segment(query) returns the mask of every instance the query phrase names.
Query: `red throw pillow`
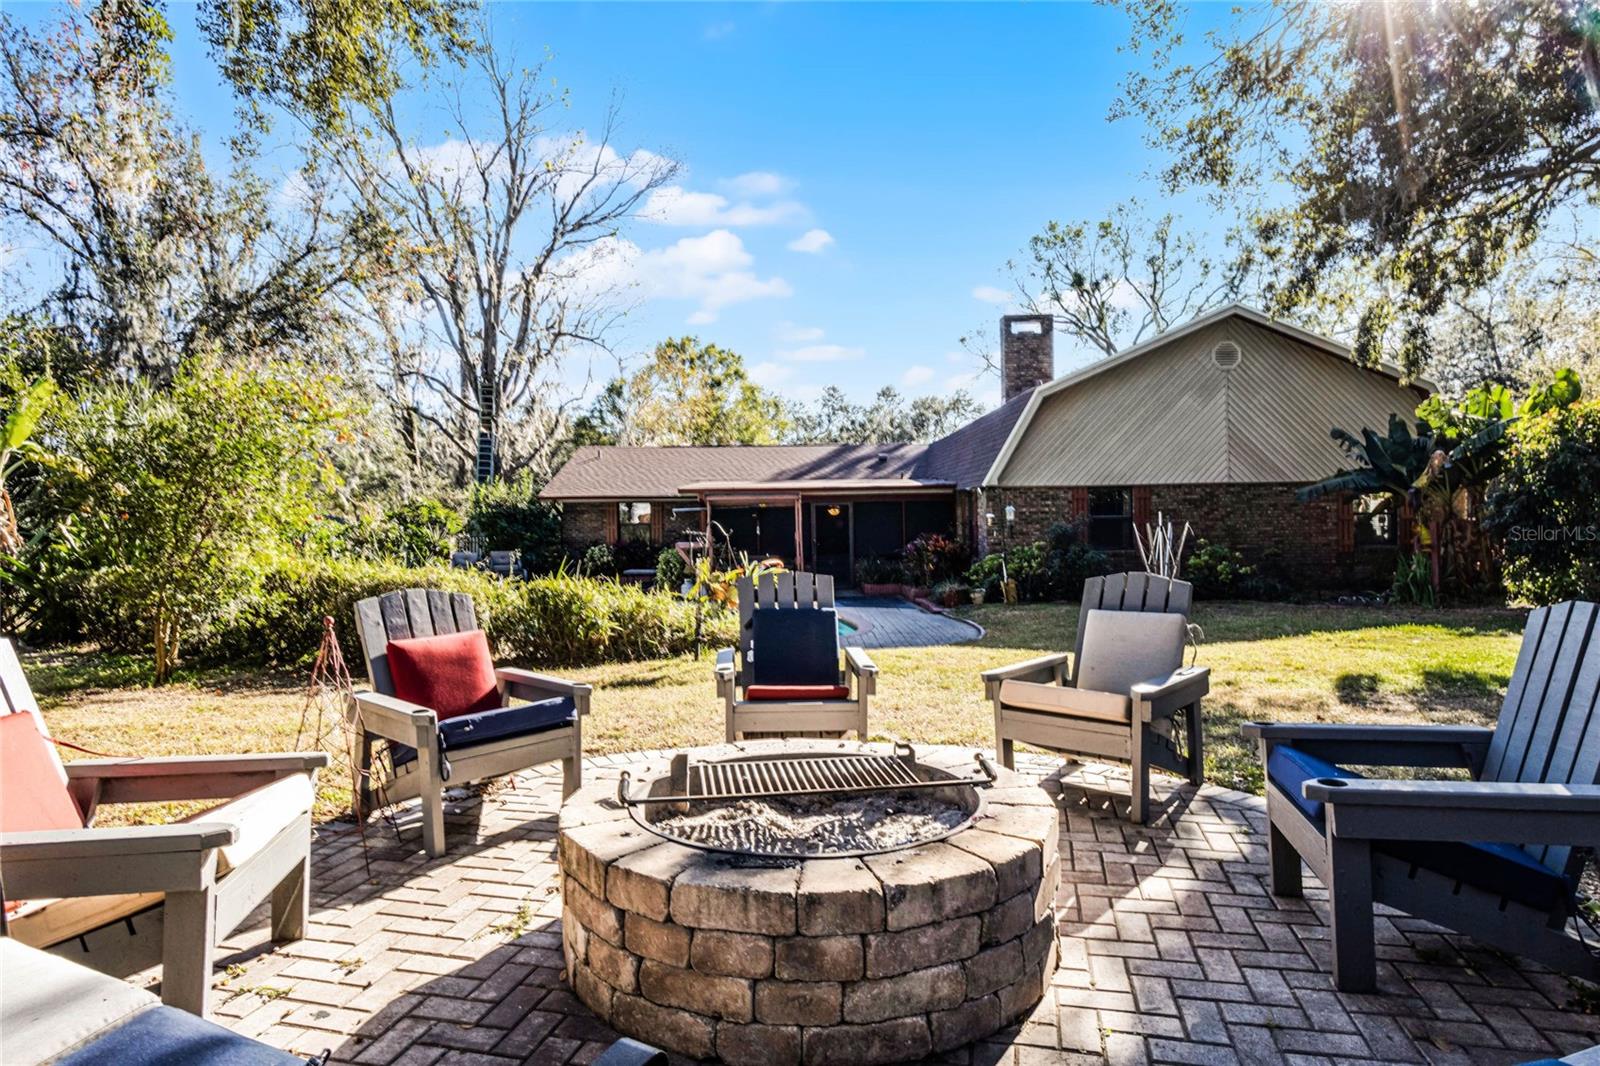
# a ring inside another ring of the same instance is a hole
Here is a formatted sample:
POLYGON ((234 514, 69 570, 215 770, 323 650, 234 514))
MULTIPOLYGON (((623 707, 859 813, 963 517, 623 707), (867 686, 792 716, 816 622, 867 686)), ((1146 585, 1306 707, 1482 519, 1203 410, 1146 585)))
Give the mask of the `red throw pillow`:
POLYGON ((31 712, 0 714, 0 832, 10 833, 84 828, 83 818, 67 789, 61 767, 49 741, 41 734, 31 712))
POLYGON ((502 703, 497 687, 493 663, 485 634, 481 629, 452 634, 390 641, 387 646, 388 662, 396 697, 434 710, 440 720, 500 707, 502 703))
POLYGON ((802 701, 845 698, 849 696, 849 687, 842 685, 761 685, 757 684, 746 687, 746 698, 753 701, 802 701))

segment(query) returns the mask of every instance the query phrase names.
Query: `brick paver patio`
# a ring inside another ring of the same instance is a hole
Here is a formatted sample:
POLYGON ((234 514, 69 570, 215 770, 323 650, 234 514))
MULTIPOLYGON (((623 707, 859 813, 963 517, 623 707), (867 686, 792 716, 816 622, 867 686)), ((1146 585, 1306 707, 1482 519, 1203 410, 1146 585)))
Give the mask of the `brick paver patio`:
POLYGON ((857 632, 845 635, 840 642, 869 649, 884 648, 937 646, 974 640, 982 635, 982 630, 970 623, 948 616, 930 613, 905 600, 877 598, 849 597, 839 599, 838 609, 842 618, 860 627, 857 632))
MULTIPOLYGON (((1290 1063, 1307 1066, 1353 1063, 1520 1063, 1600 1043, 1600 1016, 1580 1010, 1577 991, 1562 978, 1398 915, 1380 920, 1380 994, 1339 995, 1326 975, 1326 909, 1312 880, 1303 901, 1274 899, 1265 888, 1265 818, 1260 800, 1235 791, 1176 788, 1155 826, 1134 828, 1110 812, 1105 771, 1062 772, 1058 760, 1028 760, 1022 767, 1058 796, 1061 813, 1060 967, 1042 1005, 1000 1039, 939 1058, 950 1063, 1290 1063)), ((560 776, 529 772, 484 798, 464 797, 450 817, 450 854, 430 863, 376 820, 368 827, 366 860, 355 826, 321 826, 313 854, 316 888, 311 939, 268 952, 259 947, 265 920, 241 932, 225 976, 219 972, 216 1015, 224 1024, 282 1047, 308 1052, 334 1049, 334 1062, 410 1066, 589 1063, 614 1036, 573 998, 561 980, 559 875, 554 853, 560 776)), ((603 777, 641 756, 595 758, 585 772, 603 777)))

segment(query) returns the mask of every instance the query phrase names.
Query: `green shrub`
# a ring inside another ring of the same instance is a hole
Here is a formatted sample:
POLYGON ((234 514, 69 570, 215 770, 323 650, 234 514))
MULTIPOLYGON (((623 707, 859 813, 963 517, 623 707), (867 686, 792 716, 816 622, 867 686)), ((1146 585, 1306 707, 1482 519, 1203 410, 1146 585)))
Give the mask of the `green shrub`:
POLYGON ((1390 594, 1390 602, 1401 605, 1434 607, 1437 603, 1437 597, 1432 583, 1430 558, 1425 554, 1399 555, 1390 594))
POLYGON ((688 573, 687 565, 677 549, 669 546, 661 549, 656 558, 656 587, 674 593, 680 589, 688 573))
POLYGON ((1505 583, 1510 593, 1535 604, 1547 604, 1570 598, 1600 600, 1600 400, 1588 400, 1526 420, 1517 426, 1501 477, 1485 501, 1484 527, 1502 543, 1505 583))
POLYGON ((610 545, 603 543, 593 543, 583 552, 578 563, 578 572, 584 576, 593 577, 614 576, 619 572, 614 550, 610 545))
POLYGON ((537 499, 537 486, 529 476, 509 481, 497 480, 476 488, 468 510, 466 530, 480 540, 483 550, 516 550, 529 574, 551 573, 565 560, 561 536, 561 519, 558 509, 537 499))
POLYGON ((1196 596, 1203 599, 1241 599, 1252 598, 1251 594, 1258 575, 1255 567, 1247 563, 1241 554, 1225 545, 1200 538, 1183 566, 1181 577, 1193 585, 1196 596))
POLYGON ((1043 586, 1038 593, 1045 599, 1075 601, 1081 597, 1084 582, 1092 577, 1108 574, 1112 569, 1110 558, 1105 553, 1090 547, 1082 540, 1082 523, 1057 523, 1047 531, 1047 553, 1044 563, 1043 586))
POLYGON ((923 534, 911 541, 903 551, 904 580, 915 583, 920 587, 930 587, 939 581, 960 575, 970 562, 970 553, 965 544, 940 534, 923 534))
MULTIPOLYGON (((215 629, 204 651, 211 658, 298 663, 316 651, 321 638, 323 616, 332 617, 347 661, 359 681, 363 656, 354 629, 353 608, 360 599, 408 587, 440 588, 472 595, 498 661, 559 667, 671 657, 693 649, 694 606, 668 593, 564 572, 522 581, 504 581, 481 572, 440 566, 411 568, 381 562, 287 559, 262 579, 260 594, 237 606, 215 629)), ((735 619, 730 613, 707 615, 706 640, 712 644, 732 641, 735 619)))

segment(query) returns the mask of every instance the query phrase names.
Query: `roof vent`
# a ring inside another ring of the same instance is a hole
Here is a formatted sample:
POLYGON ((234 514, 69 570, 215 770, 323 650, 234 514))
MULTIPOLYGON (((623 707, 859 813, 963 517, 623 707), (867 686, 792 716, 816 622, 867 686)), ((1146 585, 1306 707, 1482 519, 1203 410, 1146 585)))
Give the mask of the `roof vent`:
POLYGON ((879 453, 873 458, 873 463, 875 466, 887 463, 890 457, 888 453, 879 453))
POLYGON ((1230 341, 1224 341, 1219 343, 1213 348, 1212 357, 1215 364, 1219 369, 1230 370, 1237 367, 1241 360, 1241 351, 1237 344, 1230 341))

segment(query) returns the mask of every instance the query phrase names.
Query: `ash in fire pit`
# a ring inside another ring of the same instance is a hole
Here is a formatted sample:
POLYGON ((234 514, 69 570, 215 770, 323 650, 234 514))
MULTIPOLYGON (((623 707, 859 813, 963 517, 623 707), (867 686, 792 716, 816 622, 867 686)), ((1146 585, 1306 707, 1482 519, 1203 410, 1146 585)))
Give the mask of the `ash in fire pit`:
POLYGON ((942 838, 967 821, 972 813, 958 802, 912 793, 893 793, 861 796, 747 799, 713 804, 695 804, 690 813, 673 815, 654 822, 653 827, 671 837, 723 850, 759 852, 783 856, 811 856, 827 854, 868 853, 910 846, 942 838))
POLYGON ((983 806, 977 787, 992 784, 995 768, 980 756, 977 775, 963 777, 920 763, 910 745, 897 745, 891 756, 855 751, 691 762, 683 753, 674 758, 669 773, 649 779, 639 791, 624 772, 617 795, 637 823, 658 836, 699 848, 776 859, 867 856, 941 840, 972 822, 983 806))

